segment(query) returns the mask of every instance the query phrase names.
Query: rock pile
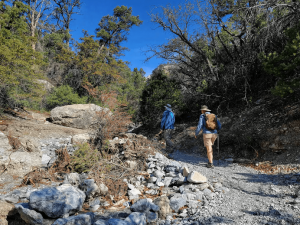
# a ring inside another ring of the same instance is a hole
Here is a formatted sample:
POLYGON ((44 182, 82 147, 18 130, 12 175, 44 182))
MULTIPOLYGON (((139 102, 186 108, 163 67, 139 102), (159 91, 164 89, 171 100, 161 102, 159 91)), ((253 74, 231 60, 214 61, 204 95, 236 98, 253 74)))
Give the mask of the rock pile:
POLYGON ((97 185, 93 179, 87 179, 87 174, 83 174, 71 173, 66 175, 63 183, 53 183, 53 186, 36 189, 28 187, 18 189, 4 196, 0 199, 7 202, 14 203, 17 210, 21 218, 28 224, 51 224, 55 225, 72 224, 93 224, 98 225, 121 224, 129 225, 140 224, 170 224, 174 217, 183 221, 195 214, 211 201, 217 198, 222 198, 224 194, 229 190, 216 180, 209 181, 206 177, 197 171, 189 171, 189 168, 183 167, 176 161, 171 160, 157 152, 154 156, 150 156, 147 161, 147 174, 128 178, 123 181, 127 183, 128 189, 127 194, 128 198, 112 203, 107 201, 108 189, 104 184, 97 185), (83 204, 88 205, 89 213, 83 210, 83 204), (116 211, 123 212, 116 215, 116 211), (20 201, 24 203, 16 203, 20 201))

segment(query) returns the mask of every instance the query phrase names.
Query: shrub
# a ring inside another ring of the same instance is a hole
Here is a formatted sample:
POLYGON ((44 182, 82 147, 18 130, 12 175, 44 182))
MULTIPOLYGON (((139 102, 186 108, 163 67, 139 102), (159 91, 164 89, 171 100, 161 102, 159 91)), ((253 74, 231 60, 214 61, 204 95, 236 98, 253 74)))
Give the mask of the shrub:
POLYGON ((70 162, 73 171, 75 172, 82 173, 89 172, 95 164, 99 161, 101 157, 100 154, 97 149, 93 149, 88 143, 84 143, 82 144, 77 144, 78 149, 74 152, 73 156, 71 156, 71 164, 70 162))
POLYGON ((57 106, 69 105, 74 104, 85 104, 87 101, 87 97, 80 97, 76 92, 75 94, 73 90, 70 86, 66 85, 63 85, 59 87, 54 89, 52 93, 46 98, 46 103, 48 108, 51 109, 57 106))
POLYGON ((168 78, 163 71, 154 77, 149 79, 143 91, 142 95, 142 99, 140 105, 139 116, 144 124, 153 125, 155 126, 160 119, 163 112, 165 110, 164 107, 167 104, 171 104, 176 110, 175 114, 181 114, 184 108, 185 108, 185 104, 183 100, 183 96, 180 88, 180 84, 176 80, 168 78))

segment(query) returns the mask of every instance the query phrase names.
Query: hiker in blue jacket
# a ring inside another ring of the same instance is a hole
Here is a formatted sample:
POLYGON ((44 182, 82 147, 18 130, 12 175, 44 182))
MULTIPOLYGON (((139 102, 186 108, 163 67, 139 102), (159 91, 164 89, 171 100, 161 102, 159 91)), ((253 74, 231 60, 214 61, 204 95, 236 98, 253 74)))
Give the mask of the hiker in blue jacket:
POLYGON ((203 133, 203 138, 204 146, 206 147, 207 151, 208 162, 207 166, 208 168, 212 168, 214 167, 213 162, 213 151, 212 146, 217 138, 218 138, 217 131, 221 129, 221 124, 219 120, 217 118, 217 129, 213 130, 210 130, 206 128, 205 123, 206 125, 205 114, 210 114, 210 111, 206 105, 203 105, 201 108, 201 113, 199 121, 197 128, 195 132, 195 138, 197 138, 197 136, 202 129, 203 133))
POLYGON ((175 116, 173 112, 170 104, 167 104, 165 107, 166 110, 164 111, 161 122, 161 131, 160 133, 164 131, 164 138, 166 142, 166 150, 168 153, 172 153, 174 150, 174 145, 171 140, 174 127, 175 120, 175 116))

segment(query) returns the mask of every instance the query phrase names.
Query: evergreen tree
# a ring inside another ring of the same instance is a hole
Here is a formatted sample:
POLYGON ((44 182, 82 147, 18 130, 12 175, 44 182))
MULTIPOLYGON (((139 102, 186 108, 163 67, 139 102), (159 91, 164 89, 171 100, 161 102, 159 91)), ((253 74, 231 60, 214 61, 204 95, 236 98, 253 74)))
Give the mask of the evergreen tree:
POLYGON ((132 16, 132 7, 121 6, 117 6, 114 10, 113 16, 108 15, 103 17, 99 23, 99 28, 96 29, 97 34, 97 38, 100 38, 99 45, 98 55, 104 47, 109 47, 111 44, 118 48, 118 52, 123 49, 120 45, 121 42, 126 41, 130 30, 134 25, 138 26, 143 22, 139 18, 139 16, 132 16))
POLYGON ((180 85, 176 80, 168 78, 163 71, 160 71, 155 77, 148 79, 142 94, 140 108, 139 112, 139 116, 143 122, 143 123, 147 124, 151 124, 155 126, 160 120, 166 104, 171 104, 174 108, 176 113, 181 113, 183 109, 184 111, 185 105, 183 101, 183 97, 181 92, 180 85))
POLYGON ((25 19, 25 14, 28 13, 29 8, 19 1, 14 2, 13 6, 9 6, 2 1, 0 3, 0 11, 2 12, 0 15, 0 96, 0 106, 5 107, 13 107, 17 105, 33 106, 39 103, 42 90, 41 86, 37 83, 37 79, 42 78, 40 66, 44 64, 42 60, 42 55, 32 49, 33 40, 28 29, 25 19))

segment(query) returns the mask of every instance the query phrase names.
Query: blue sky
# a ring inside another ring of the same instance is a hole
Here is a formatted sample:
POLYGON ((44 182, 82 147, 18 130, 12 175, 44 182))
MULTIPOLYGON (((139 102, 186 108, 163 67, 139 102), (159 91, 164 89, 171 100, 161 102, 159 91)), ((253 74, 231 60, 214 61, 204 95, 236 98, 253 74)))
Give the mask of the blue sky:
POLYGON ((168 4, 176 6, 185 2, 185 0, 108 0, 104 1, 100 0, 82 0, 83 4, 79 15, 74 16, 74 20, 71 24, 71 31, 72 37, 79 42, 79 38, 83 36, 82 30, 87 30, 90 35, 95 35, 95 30, 98 26, 100 20, 104 16, 113 14, 113 9, 117 6, 126 5, 124 6, 132 7, 133 12, 132 14, 139 17, 143 22, 139 27, 135 26, 131 29, 128 37, 128 41, 121 44, 121 45, 130 49, 124 52, 125 56, 120 59, 130 62, 129 67, 132 69, 136 67, 139 69, 143 68, 146 73, 146 76, 150 75, 151 73, 156 67, 165 62, 160 59, 154 58, 145 63, 145 54, 143 51, 147 50, 148 46, 159 45, 167 42, 168 38, 172 37, 170 33, 164 31, 155 24, 151 22, 149 14, 154 7, 159 6, 164 6, 168 4))

